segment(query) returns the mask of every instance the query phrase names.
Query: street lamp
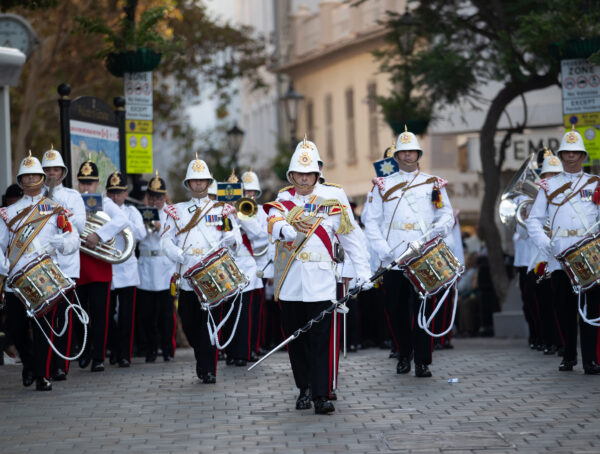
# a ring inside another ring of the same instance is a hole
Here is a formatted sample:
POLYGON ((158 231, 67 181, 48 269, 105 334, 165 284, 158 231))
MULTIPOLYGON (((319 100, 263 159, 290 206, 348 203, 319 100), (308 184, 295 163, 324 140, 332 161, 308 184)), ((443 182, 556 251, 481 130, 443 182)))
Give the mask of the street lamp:
POLYGON ((416 41, 416 30, 420 24, 408 10, 408 4, 406 6, 404 14, 400 17, 396 23, 398 34, 398 40, 401 51, 405 54, 411 54, 413 50, 415 39, 416 41))
POLYGON ((291 143, 292 149, 295 145, 296 139, 295 137, 298 116, 301 105, 304 100, 304 96, 293 89, 293 81, 290 81, 287 92, 279 99, 283 104, 287 119, 290 126, 290 131, 291 143))
POLYGON ((243 130, 237 126, 237 123, 234 123, 234 126, 227 131, 227 140, 228 148, 232 151, 233 155, 233 160, 237 162, 237 155, 241 147, 242 142, 245 134, 243 130))

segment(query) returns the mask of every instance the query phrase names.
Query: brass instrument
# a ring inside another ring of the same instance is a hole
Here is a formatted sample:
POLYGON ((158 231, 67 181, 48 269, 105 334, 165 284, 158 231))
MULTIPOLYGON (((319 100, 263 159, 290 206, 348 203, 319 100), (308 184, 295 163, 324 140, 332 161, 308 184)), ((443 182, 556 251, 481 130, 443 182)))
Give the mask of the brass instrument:
POLYGON ((84 230, 80 235, 80 242, 81 240, 80 250, 85 253, 93 257, 111 264, 118 264, 127 260, 133 253, 135 246, 134 236, 131 230, 128 226, 119 233, 124 239, 125 245, 122 251, 114 246, 117 239, 113 238, 106 242, 100 242, 96 248, 90 249, 85 246, 85 240, 89 234, 94 233, 98 228, 102 227, 105 223, 110 221, 110 217, 105 212, 101 211, 92 212, 88 211, 86 215, 86 224, 84 230))
POLYGON ((498 209, 501 222, 512 230, 516 228, 516 223, 526 228, 525 221, 528 210, 535 200, 539 190, 537 183, 541 180, 535 171, 537 166, 535 153, 531 153, 514 176, 506 188, 502 195, 498 209), (518 203, 515 202, 515 197, 523 195, 528 199, 518 203))
POLYGON ((258 205, 253 199, 246 197, 240 197, 235 203, 235 207, 237 211, 237 215, 239 219, 244 220, 249 220, 253 218, 257 215, 258 211, 258 205))

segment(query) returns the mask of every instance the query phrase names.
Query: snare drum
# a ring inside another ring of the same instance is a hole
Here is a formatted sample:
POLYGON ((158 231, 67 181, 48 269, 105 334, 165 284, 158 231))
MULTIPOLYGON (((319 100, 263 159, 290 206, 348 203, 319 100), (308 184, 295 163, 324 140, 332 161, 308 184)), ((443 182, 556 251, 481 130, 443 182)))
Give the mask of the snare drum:
POLYGON ((187 270, 183 276, 189 283, 203 304, 203 306, 208 308, 216 306, 226 299, 240 291, 248 285, 248 279, 239 269, 232 258, 227 248, 222 248, 203 258, 198 264, 187 270))
POLYGON ((569 277, 574 287, 580 287, 583 292, 600 283, 600 231, 582 239, 560 253, 556 257, 569 277))
POLYGON ((8 287, 12 288, 19 299, 25 304, 29 315, 39 318, 54 308, 60 299, 64 297, 70 291, 75 288, 75 283, 69 278, 65 276, 57 265, 48 254, 44 254, 31 261, 13 275, 7 283, 8 287))
POLYGON ((463 273, 464 267, 453 254, 441 237, 437 237, 423 244, 415 246, 411 244, 399 264, 399 268, 403 270, 406 276, 413 285, 415 289, 422 297, 426 295, 433 295, 453 284, 456 280, 457 276, 463 273))

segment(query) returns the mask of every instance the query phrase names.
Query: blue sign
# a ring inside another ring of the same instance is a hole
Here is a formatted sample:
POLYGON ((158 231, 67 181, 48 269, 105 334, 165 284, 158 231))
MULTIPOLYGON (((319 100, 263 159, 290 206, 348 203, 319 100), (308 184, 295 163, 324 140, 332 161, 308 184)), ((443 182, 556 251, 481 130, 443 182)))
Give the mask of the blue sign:
POLYGON ((386 177, 391 175, 399 171, 399 167, 397 161, 392 157, 373 162, 373 165, 375 169, 376 175, 379 177, 386 177))

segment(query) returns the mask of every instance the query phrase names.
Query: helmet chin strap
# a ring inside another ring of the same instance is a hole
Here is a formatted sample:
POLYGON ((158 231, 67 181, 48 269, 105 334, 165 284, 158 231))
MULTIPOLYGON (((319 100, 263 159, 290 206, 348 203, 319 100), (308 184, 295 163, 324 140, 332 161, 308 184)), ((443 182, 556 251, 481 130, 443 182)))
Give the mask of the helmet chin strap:
POLYGON ((33 183, 23 183, 21 178, 18 179, 18 185, 23 189, 34 189, 41 188, 43 185, 45 181, 45 177, 43 175, 39 175, 39 179, 37 182, 33 183))
POLYGON ((294 175, 290 175, 291 180, 293 185, 296 189, 300 189, 302 191, 306 191, 315 187, 317 182, 318 182, 318 175, 315 181, 315 183, 311 185, 307 184, 301 184, 297 182, 293 176, 294 175))

